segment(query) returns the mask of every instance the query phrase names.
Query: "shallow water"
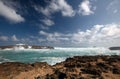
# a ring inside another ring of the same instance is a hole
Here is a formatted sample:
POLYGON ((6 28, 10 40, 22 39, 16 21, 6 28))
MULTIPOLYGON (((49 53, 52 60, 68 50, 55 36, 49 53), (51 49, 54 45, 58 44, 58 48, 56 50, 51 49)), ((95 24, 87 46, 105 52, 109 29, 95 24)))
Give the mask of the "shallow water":
POLYGON ((30 49, 18 50, 20 49, 16 50, 0 50, 0 60, 1 64, 3 62, 22 62, 27 63, 42 62, 46 62, 52 65, 53 65, 60 62, 65 60, 66 58, 75 56, 79 56, 88 55, 88 56, 93 55, 91 56, 96 55, 120 55, 120 51, 112 51, 106 48, 60 48, 56 47, 55 49, 30 49))

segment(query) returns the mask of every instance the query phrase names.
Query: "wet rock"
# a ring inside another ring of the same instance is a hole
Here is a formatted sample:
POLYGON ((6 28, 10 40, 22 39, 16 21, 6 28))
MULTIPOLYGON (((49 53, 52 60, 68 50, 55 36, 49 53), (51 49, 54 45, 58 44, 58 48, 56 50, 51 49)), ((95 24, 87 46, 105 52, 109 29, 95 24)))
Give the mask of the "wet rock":
POLYGON ((86 69, 81 69, 82 72, 86 74, 89 74, 101 76, 101 72, 102 73, 100 70, 93 68, 94 69, 90 69, 84 68, 86 69))
POLYGON ((32 67, 41 68, 46 67, 50 67, 50 65, 49 65, 45 62, 38 62, 31 64, 32 67))
POLYGON ((114 73, 112 74, 120 74, 120 68, 113 68, 112 72, 114 73))
POLYGON ((107 64, 103 63, 97 63, 97 65, 103 72, 107 72, 111 70, 113 68, 107 64))
POLYGON ((53 74, 49 75, 47 73, 46 78, 47 79, 64 79, 66 76, 66 74, 62 72, 61 72, 58 70, 56 70, 53 74))
POLYGON ((58 79, 64 79, 66 76, 66 74, 61 72, 58 70, 57 71, 56 69, 55 74, 58 75, 58 79))
POLYGON ((71 62, 67 63, 64 64, 65 67, 73 68, 77 65, 75 63, 71 62))

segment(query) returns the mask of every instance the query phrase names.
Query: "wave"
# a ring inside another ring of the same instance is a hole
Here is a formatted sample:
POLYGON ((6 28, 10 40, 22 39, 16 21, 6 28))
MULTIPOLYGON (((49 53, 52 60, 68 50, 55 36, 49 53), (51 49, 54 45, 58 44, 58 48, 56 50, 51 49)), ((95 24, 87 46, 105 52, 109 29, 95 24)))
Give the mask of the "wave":
POLYGON ((0 51, 16 51, 14 52, 21 51, 48 51, 53 49, 12 49, 6 48, 8 49, 0 49, 0 51))
POLYGON ((72 49, 79 50, 87 50, 91 49, 89 50, 101 49, 108 49, 104 47, 94 47, 96 48, 92 47, 88 47, 84 48, 83 46, 83 48, 79 47, 81 48, 75 47, 55 47, 54 49, 67 50, 74 50, 72 49))
POLYGON ((79 52, 85 51, 83 52, 87 51, 85 52, 90 51, 101 51, 99 50, 104 51, 108 50, 106 51, 110 50, 102 47, 100 49, 99 47, 97 48, 89 47, 91 48, 67 48, 59 47, 55 47, 56 50, 60 50, 69 51, 81 51, 79 52))
POLYGON ((46 62, 51 65, 55 65, 57 63, 61 63, 59 62, 65 61, 66 57, 42 57, 43 60, 40 62, 46 62))
POLYGON ((0 63, 7 62, 14 62, 12 60, 5 58, 1 56, 0 57, 0 63))
POLYGON ((12 60, 15 61, 28 63, 41 62, 46 62, 52 65, 56 64, 57 63, 65 60, 66 58, 76 56, 82 56, 86 55, 88 56, 103 55, 120 55, 120 51, 112 51, 107 48, 102 47, 98 47, 94 48, 93 47, 85 48, 76 48, 70 47, 72 48, 55 47, 55 49, 31 49, 15 50, 0 50, 0 62, 12 62, 12 60))

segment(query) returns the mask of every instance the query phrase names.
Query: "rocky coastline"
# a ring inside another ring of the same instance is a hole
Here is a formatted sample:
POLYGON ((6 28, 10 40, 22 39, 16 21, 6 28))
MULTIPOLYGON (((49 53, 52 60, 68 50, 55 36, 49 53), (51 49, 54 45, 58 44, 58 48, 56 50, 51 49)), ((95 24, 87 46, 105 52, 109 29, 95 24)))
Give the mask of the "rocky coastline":
POLYGON ((32 64, 28 64, 17 62, 9 62, 1 63, 0 66, 0 79, 120 79, 120 56, 74 56, 76 57, 68 58, 67 58, 64 62, 58 63, 52 66, 47 64, 46 62, 37 62, 32 64))
POLYGON ((108 49, 113 50, 120 50, 120 47, 111 47, 108 49))
POLYGON ((12 45, 4 46, 0 46, 0 49, 22 49, 20 48, 27 49, 54 49, 54 47, 50 46, 43 46, 31 45, 26 45, 22 44, 24 45, 12 45))

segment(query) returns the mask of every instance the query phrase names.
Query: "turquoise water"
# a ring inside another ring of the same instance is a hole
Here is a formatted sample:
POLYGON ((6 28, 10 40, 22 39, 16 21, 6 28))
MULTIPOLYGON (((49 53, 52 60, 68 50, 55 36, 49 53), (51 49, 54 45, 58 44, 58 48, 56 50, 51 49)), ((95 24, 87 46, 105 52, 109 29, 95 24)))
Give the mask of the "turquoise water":
POLYGON ((3 62, 22 62, 27 63, 42 62, 46 62, 52 65, 53 65, 60 62, 65 60, 66 58, 75 56, 92 55, 120 55, 120 51, 110 51, 109 49, 105 48, 57 48, 53 49, 32 49, 16 50, 11 50, 13 49, 9 50, 11 49, 7 50, 0 50, 0 60, 1 64, 3 62))

